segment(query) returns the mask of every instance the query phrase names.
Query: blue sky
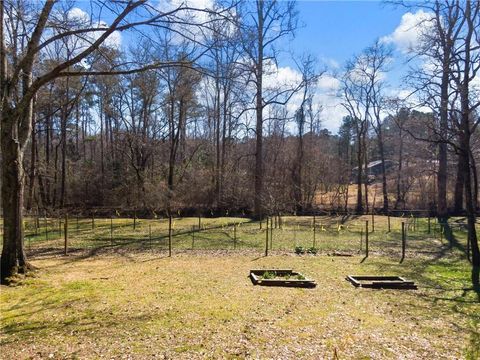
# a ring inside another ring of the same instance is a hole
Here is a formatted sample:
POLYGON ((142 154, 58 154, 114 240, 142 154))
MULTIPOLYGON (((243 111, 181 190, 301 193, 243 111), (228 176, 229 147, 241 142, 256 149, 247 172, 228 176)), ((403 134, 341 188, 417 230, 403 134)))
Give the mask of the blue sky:
MULTIPOLYGON (((390 40, 395 51, 395 58, 391 69, 386 76, 390 91, 395 94, 401 90, 403 79, 409 68, 404 59, 406 59, 399 46, 406 43, 411 37, 399 27, 402 22, 402 16, 412 10, 401 7, 394 7, 379 1, 297 1, 297 8, 299 12, 300 27, 296 33, 295 39, 289 42, 288 46, 290 51, 298 55, 305 53, 312 54, 329 67, 330 73, 339 72, 347 60, 373 43, 376 39, 393 35, 397 30, 397 37, 390 40)), ((332 94, 333 90, 321 89, 316 100, 322 104, 324 109, 322 117, 324 127, 336 134, 343 116, 347 114, 340 104, 340 100, 331 95, 327 96, 326 92, 332 94)), ((279 66, 286 66, 295 67, 294 63, 286 57, 282 57, 279 66)))
MULTIPOLYGON (((299 15, 299 27, 293 40, 279 44, 286 52, 279 57, 279 70, 278 79, 272 79, 273 83, 282 78, 298 79, 299 73, 295 74, 296 66, 290 55, 292 53, 297 57, 305 53, 315 56, 319 61, 319 69, 328 66, 329 70, 318 92, 317 102, 323 106, 323 126, 336 133, 343 117, 347 114, 340 104, 340 99, 336 98, 333 74, 340 72, 342 67, 348 59, 370 45, 378 38, 392 35, 396 32, 397 38, 393 37, 391 42, 393 47, 397 49, 396 57, 391 70, 386 76, 393 94, 400 90, 403 77, 406 73, 405 57, 401 55, 401 45, 405 46, 412 38, 410 33, 412 22, 407 22, 403 28, 398 26, 403 22, 402 16, 412 10, 401 7, 394 7, 381 1, 297 0, 296 4, 299 15)), ((213 0, 160 0, 180 5, 186 1, 195 7, 203 8, 213 5, 213 0)), ((122 34, 122 45, 129 46, 128 34, 122 34)), ((414 10, 410 20, 414 21, 417 14, 414 10)), ((298 105, 290 104, 291 111, 298 105)))
POLYGON ((308 51, 318 56, 333 59, 341 64, 353 55, 371 44, 375 39, 392 33, 399 24, 402 16, 407 10, 403 8, 395 8, 378 1, 297 1, 300 21, 304 25, 297 32, 296 38, 290 46, 298 52, 308 51))

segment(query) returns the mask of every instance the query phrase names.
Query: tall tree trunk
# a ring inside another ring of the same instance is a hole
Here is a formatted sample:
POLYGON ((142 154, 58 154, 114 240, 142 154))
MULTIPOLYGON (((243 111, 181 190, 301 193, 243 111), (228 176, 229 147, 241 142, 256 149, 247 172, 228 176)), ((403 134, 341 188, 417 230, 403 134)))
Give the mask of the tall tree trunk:
MULTIPOLYGON (((447 144, 444 142, 440 142, 439 146, 438 161, 439 161, 437 177, 437 210, 439 219, 444 220, 447 215, 447 163, 448 159, 447 154, 447 144)), ((450 52, 450 42, 446 42, 444 46, 449 47, 444 50, 442 77, 441 81, 440 108, 440 135, 441 139, 446 139, 448 130, 448 102, 449 96, 450 52)))
POLYGON ((454 213, 460 213, 463 209, 464 194, 465 180, 465 174, 468 169, 465 169, 466 165, 465 160, 465 156, 461 152, 458 156, 457 171, 455 187, 454 198, 454 213))
POLYGON ((4 30, 4 1, 0 1, 0 94, 1 104, 0 121, 1 125, 0 136, 0 145, 2 152, 2 166, 1 170, 2 180, 1 190, 2 194, 2 205, 4 213, 4 224, 3 245, 1 257, 0 278, 1 282, 6 282, 6 279, 17 272, 25 272, 29 267, 24 250, 23 209, 24 180, 23 161, 26 145, 31 134, 33 107, 32 97, 27 95, 32 83, 32 70, 35 56, 31 49, 37 48, 50 13, 55 2, 50 0, 45 2, 39 16, 38 22, 33 32, 24 57, 24 63, 21 69, 22 74, 18 78, 19 82, 8 79, 9 72, 7 68, 7 54, 4 30), (15 98, 12 94, 18 94, 18 88, 22 89, 22 100, 15 108, 11 107, 15 98))
POLYGON ((364 165, 364 171, 365 175, 364 176, 365 180, 364 182, 365 202, 365 209, 368 214, 369 209, 368 194, 368 158, 367 145, 367 141, 366 137, 367 129, 365 129, 363 135, 363 145, 364 165))
POLYGON ((475 212, 477 210, 478 206, 478 177, 476 163, 475 159, 473 155, 472 151, 470 151, 470 157, 471 169, 473 184, 473 199, 475 212))
POLYGON ((358 170, 357 175, 357 197, 356 212, 360 214, 363 212, 363 204, 362 183, 363 165, 362 161, 363 157, 362 148, 363 150, 362 141, 361 130, 359 130, 358 126, 358 120, 356 121, 357 149, 357 166, 358 170))
POLYGON ((395 209, 398 209, 398 207, 401 201, 403 201, 402 196, 401 187, 402 181, 402 177, 403 155, 403 143, 402 126, 400 126, 399 129, 399 146, 398 161, 396 186, 396 190, 397 194, 396 193, 395 209))
POLYGON ((254 185, 254 214, 256 218, 260 219, 264 217, 263 196, 263 182, 264 178, 263 169, 263 88, 263 52, 264 48, 263 39, 264 24, 263 9, 263 1, 257 0, 257 20, 258 51, 256 69, 256 147, 255 162, 254 185))
POLYGON ((31 211, 33 201, 34 191, 35 186, 36 168, 36 160, 37 148, 35 118, 35 113, 33 113, 32 118, 31 142, 31 154, 29 174, 29 180, 28 195, 26 203, 26 209, 31 211))
MULTIPOLYGON (((220 207, 222 195, 221 194, 222 190, 221 177, 221 141, 220 143, 221 136, 220 127, 221 123, 220 104, 220 85, 219 76, 218 69, 217 72, 215 82, 214 122, 215 136, 216 159, 215 170, 215 189, 216 207, 220 207)), ((217 69, 219 65, 217 63, 217 69)))
POLYGON ((10 116, 4 112, 4 120, 2 124, 2 136, 1 140, 2 154, 2 204, 4 215, 4 223, 3 246, 1 258, 1 276, 2 282, 5 282, 6 278, 16 274, 25 272, 27 264, 23 243, 24 236, 23 221, 23 202, 24 188, 23 153, 18 142, 16 136, 13 121, 7 118, 10 116))
POLYGON ((381 161, 382 177, 382 181, 383 203, 383 209, 384 211, 388 211, 389 207, 388 198, 387 186, 386 171, 385 160, 384 147, 382 129, 381 125, 379 123, 378 128, 378 138, 380 155, 381 161))
MULTIPOLYGON (((470 68, 472 62, 471 53, 472 40, 474 32, 474 27, 471 10, 472 2, 467 0, 465 4, 465 10, 464 15, 468 25, 468 30, 465 36, 465 44, 464 59, 462 71, 463 78, 460 84, 461 122, 462 127, 461 130, 461 154, 463 158, 463 162, 465 191, 465 201, 468 223, 468 238, 472 251, 472 263, 475 269, 480 267, 480 251, 476 231, 476 218, 472 187, 472 181, 470 161, 470 155, 471 151, 470 142, 471 135, 470 120, 472 113, 470 106, 470 68)), ((474 286, 479 286, 477 276, 477 282, 474 286)))
MULTIPOLYGON (((104 119, 105 113, 103 100, 101 98, 100 100, 100 148, 101 174, 101 178, 102 190, 105 189, 105 168, 104 149, 104 119)), ((103 198, 102 201, 103 203, 103 198)))
POLYGON ((304 156, 304 128, 305 116, 303 108, 303 103, 296 115, 298 127, 297 155, 294 161, 292 172, 293 193, 294 203, 295 201, 294 207, 296 212, 301 212, 303 209, 303 191, 302 176, 304 156))
MULTIPOLYGON (((65 204, 66 188, 66 159, 67 155, 66 151, 67 147, 67 135, 66 137, 67 129, 67 119, 68 113, 67 108, 67 104, 63 104, 61 112, 61 134, 60 132, 61 140, 60 138, 61 144, 61 185, 60 190, 61 188, 60 197, 60 207, 63 208, 65 204)), ((67 98, 68 100, 68 95, 67 98)))
MULTIPOLYGON (((47 109, 49 113, 45 119, 45 175, 44 173, 45 179, 45 187, 46 201, 44 204, 45 208, 51 204, 51 189, 50 170, 51 148, 51 124, 50 109, 47 109)), ((86 143, 84 140, 84 147, 86 143)))
POLYGON ((465 166, 464 165, 465 203, 467 216, 468 238, 472 251, 472 264, 478 268, 480 265, 480 251, 475 227, 476 219, 475 210, 472 187, 472 180, 470 162, 470 137, 468 121, 464 128, 463 141, 461 154, 464 160, 465 166))
MULTIPOLYGON (((23 168, 23 158, 26 144, 30 135, 31 128, 32 106, 31 103, 21 116, 8 107, 7 101, 4 101, 1 117, 2 123, 0 137, 2 156, 2 165, 1 169, 2 181, 1 187, 2 197, 2 206, 4 213, 4 223, 3 246, 1 257, 1 283, 7 282, 7 278, 18 273, 24 273, 31 267, 27 262, 24 246, 23 209, 25 175, 23 168)), ((31 76, 25 75, 29 80, 24 80, 24 82, 30 82, 31 76)))

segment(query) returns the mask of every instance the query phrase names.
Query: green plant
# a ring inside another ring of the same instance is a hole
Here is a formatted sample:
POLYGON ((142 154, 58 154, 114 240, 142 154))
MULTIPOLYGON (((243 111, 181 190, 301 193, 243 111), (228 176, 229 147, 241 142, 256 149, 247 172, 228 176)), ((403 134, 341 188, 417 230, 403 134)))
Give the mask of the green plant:
POLYGON ((294 250, 297 255, 303 254, 305 253, 305 249, 301 246, 296 246, 294 250))
POLYGON ((262 276, 262 279, 274 279, 276 276, 276 272, 272 271, 265 271, 262 276))
POLYGON ((297 280, 305 280, 306 279, 305 276, 301 275, 303 274, 298 274, 296 277, 297 280))
POLYGON ((307 253, 315 255, 317 254, 318 250, 316 247, 311 247, 307 249, 307 253))

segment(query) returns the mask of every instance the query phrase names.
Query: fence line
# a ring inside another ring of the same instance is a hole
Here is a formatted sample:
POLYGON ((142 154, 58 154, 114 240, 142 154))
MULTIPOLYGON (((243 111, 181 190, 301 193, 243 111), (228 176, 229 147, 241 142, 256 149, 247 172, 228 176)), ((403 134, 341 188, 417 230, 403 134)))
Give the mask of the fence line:
MULTIPOLYGON (((281 216, 275 215, 260 227, 261 222, 243 218, 202 218, 198 217, 172 218, 168 227, 169 218, 153 219, 125 218, 53 218, 41 217, 26 218, 24 223, 26 248, 30 252, 55 251, 67 253, 85 249, 111 248, 168 250, 170 254, 176 250, 202 249, 207 250, 240 250, 249 249, 268 252, 275 250, 292 251, 297 247, 328 253, 340 251, 356 254, 364 251, 368 254, 384 253, 394 256, 408 257, 411 253, 430 253, 441 250, 445 246, 452 246, 452 234, 463 236, 467 225, 462 222, 439 223, 434 219, 410 216, 402 218, 392 217, 382 218, 378 222, 378 215, 368 215, 346 220, 342 217, 320 216, 281 216), (366 219, 375 221, 375 226, 365 226, 366 219), (445 233, 447 228, 451 235, 445 233), (402 237, 402 222, 404 229, 402 237)), ((465 250, 468 255, 469 245, 464 241, 465 250)))

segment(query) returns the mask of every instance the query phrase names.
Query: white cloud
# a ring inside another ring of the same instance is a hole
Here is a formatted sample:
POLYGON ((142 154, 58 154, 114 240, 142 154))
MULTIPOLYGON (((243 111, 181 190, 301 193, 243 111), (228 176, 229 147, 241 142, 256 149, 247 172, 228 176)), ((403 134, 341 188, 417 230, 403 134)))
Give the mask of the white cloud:
POLYGON ((201 23, 207 21, 209 17, 209 13, 207 11, 214 9, 214 0, 160 0, 158 3, 157 8, 160 12, 164 13, 173 11, 179 9, 175 14, 176 17, 186 20, 188 19, 193 21, 197 23, 201 23), (196 9, 199 11, 186 9, 187 8, 191 8, 196 9))
POLYGON ((324 74, 319 80, 317 84, 320 89, 327 90, 335 90, 339 88, 340 84, 339 80, 333 76, 332 76, 328 74, 324 74))
POLYGON ((80 23, 85 23, 90 21, 90 17, 89 16, 86 12, 81 9, 77 7, 74 7, 67 12, 67 17, 69 20, 74 21, 80 23))
MULTIPOLYGON (((175 31, 171 33, 172 37, 172 41, 176 44, 180 44, 186 38, 196 41, 203 42, 211 37, 213 24, 211 21, 215 19, 221 19, 211 10, 218 10, 214 0, 159 0, 156 6, 157 10, 161 13, 171 13, 167 15, 171 22, 171 27, 175 31)), ((222 30, 225 31, 231 30, 232 23, 224 24, 222 30)))
MULTIPOLYGON (((92 24, 89 14, 80 8, 74 7, 68 11, 66 15, 68 20, 73 23, 72 26, 76 28, 81 28, 89 26, 97 27, 102 28, 108 28, 108 24, 104 21, 96 22, 92 24)), ((89 46, 91 42, 96 41, 103 33, 103 31, 96 31, 86 34, 85 39, 78 37, 72 37, 70 44, 75 48, 70 50, 80 51, 89 46)), ((121 47, 122 41, 122 37, 120 32, 116 31, 109 36, 105 40, 103 44, 106 46, 117 49, 121 47)))
POLYGON ((279 87, 282 89, 293 88, 298 86, 302 81, 302 75, 298 71, 287 66, 285 67, 277 67, 275 63, 271 62, 265 62, 264 66, 266 74, 264 78, 264 87, 267 91, 270 90, 276 89, 279 87))
POLYGON ((334 134, 338 132, 343 118, 349 114, 341 104, 341 100, 337 97, 329 93, 319 93, 317 96, 318 101, 323 105, 323 108, 321 116, 323 126, 334 134))
POLYGON ((391 43, 396 45, 398 49, 404 53, 407 53, 416 47, 420 42, 422 33, 427 30, 431 25, 430 21, 432 18, 433 14, 419 9, 416 13, 407 12, 402 17, 399 25, 392 34, 383 37, 381 40, 386 43, 391 43))
MULTIPOLYGON (((322 107, 321 116, 322 126, 333 133, 337 132, 341 124, 343 117, 348 114, 341 104, 341 100, 337 96, 337 91, 340 85, 339 80, 329 74, 324 74, 318 81, 316 90, 313 101, 314 107, 322 107)), ((279 86, 284 89, 296 87, 302 80, 302 76, 300 72, 287 66, 278 68, 273 64, 269 64, 268 68, 274 71, 265 77, 264 83, 266 88, 270 87, 274 88, 279 86)), ((299 108, 303 99, 303 93, 298 91, 290 100, 287 105, 288 113, 293 114, 299 108)))

